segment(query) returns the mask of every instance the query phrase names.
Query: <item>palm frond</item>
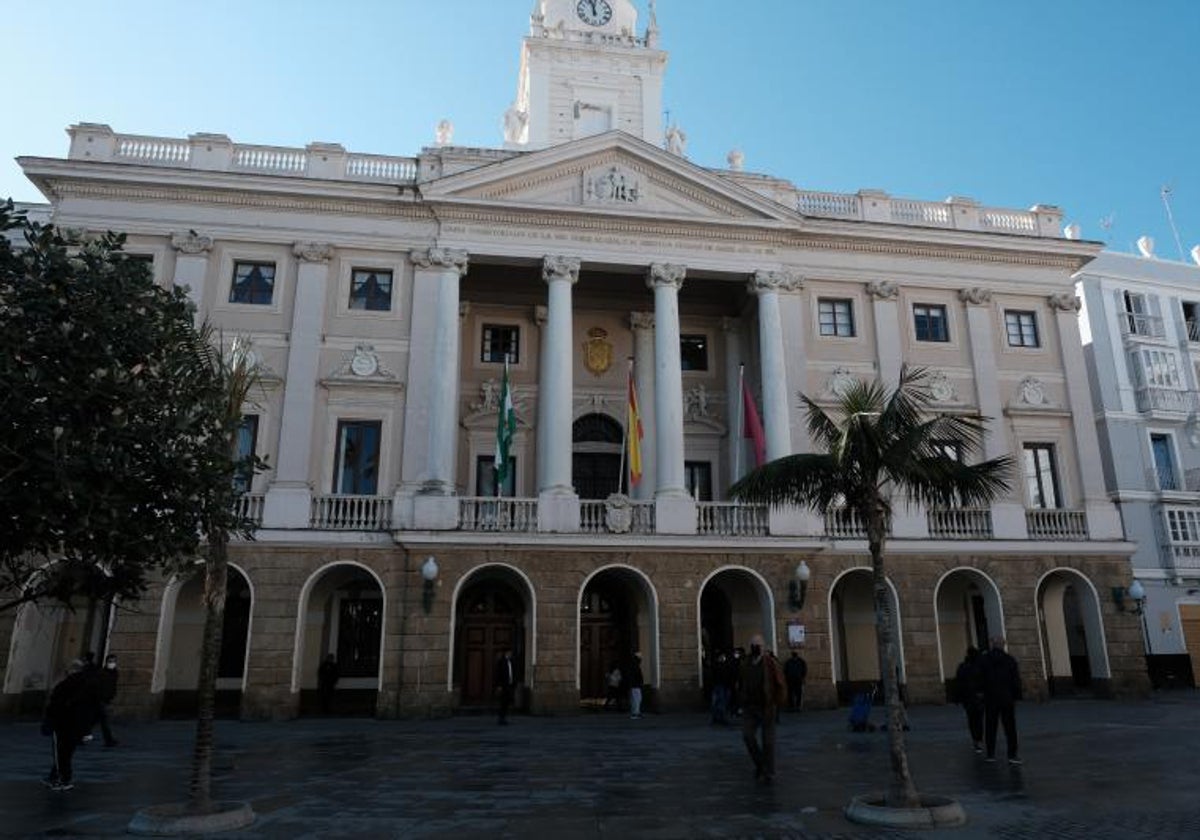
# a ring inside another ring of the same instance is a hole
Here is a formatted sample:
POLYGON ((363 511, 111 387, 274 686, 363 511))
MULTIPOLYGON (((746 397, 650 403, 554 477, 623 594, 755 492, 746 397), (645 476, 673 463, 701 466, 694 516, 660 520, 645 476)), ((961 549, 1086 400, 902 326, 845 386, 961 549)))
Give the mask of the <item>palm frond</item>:
POLYGON ((794 505, 822 510, 844 492, 839 481, 842 474, 834 457, 830 455, 805 453, 780 458, 752 471, 731 487, 729 493, 732 498, 750 503, 776 505, 794 505))

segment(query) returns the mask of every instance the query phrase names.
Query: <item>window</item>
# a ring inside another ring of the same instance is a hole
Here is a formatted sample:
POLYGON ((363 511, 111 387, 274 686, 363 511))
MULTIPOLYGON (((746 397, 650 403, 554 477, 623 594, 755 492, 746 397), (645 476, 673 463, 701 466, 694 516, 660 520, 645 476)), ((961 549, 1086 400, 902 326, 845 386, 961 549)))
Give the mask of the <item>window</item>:
POLYGON ((272 304, 275 275, 275 267, 274 263, 250 262, 238 262, 234 264, 233 280, 228 302, 261 305, 268 305, 272 304))
POLYGON ((711 466, 710 462, 686 461, 685 466, 685 485, 689 494, 697 501, 712 501, 712 485, 711 466))
POLYGON ((239 465, 234 478, 234 488, 239 493, 246 493, 250 491, 253 475, 253 467, 250 460, 256 452, 256 445, 259 419, 257 415, 244 415, 237 434, 236 448, 236 460, 239 465))
MULTIPOLYGON (((491 498, 497 495, 496 489, 495 458, 493 454, 485 456, 478 456, 476 462, 476 471, 475 494, 480 497, 491 498)), ((501 488, 503 497, 510 498, 515 497, 516 481, 516 458, 510 455, 508 472, 501 488)))
POLYGON ((819 331, 821 336, 855 337, 855 327, 853 318, 852 301, 845 299, 820 299, 818 303, 819 315, 819 331))
POLYGON ((1139 385, 1149 387, 1179 389, 1183 387, 1177 360, 1174 352, 1150 349, 1143 349, 1140 354, 1140 378, 1139 385))
POLYGON ((338 494, 355 495, 375 495, 377 490, 381 432, 381 424, 377 421, 339 421, 337 428, 337 448, 333 492, 338 494))
POLYGON ((1005 322, 1009 347, 1041 347, 1037 328, 1035 313, 1030 311, 1014 311, 1010 310, 1005 312, 1005 322))
POLYGON ((1181 305, 1186 328, 1187 337, 1190 342, 1200 342, 1200 303, 1185 301, 1181 305))
POLYGON ((352 272, 349 305, 350 310, 379 311, 391 311, 393 274, 390 270, 354 269, 352 272))
POLYGON ((914 304, 913 309, 916 339, 920 341, 949 342, 947 311, 945 305, 914 304))
POLYGON ((708 371, 707 335, 680 335, 681 370, 686 371, 708 371))
POLYGON ((519 327, 511 325, 483 324, 481 362, 504 363, 506 358, 511 365, 519 362, 519 327))
POLYGON ((1174 491, 1179 489, 1175 470, 1172 443, 1170 436, 1166 434, 1151 434, 1150 438, 1158 489, 1166 491, 1174 491))
POLYGON ((1054 445, 1042 443, 1026 443, 1024 447, 1024 473, 1029 503, 1033 508, 1061 508, 1062 501, 1055 468, 1054 445))
POLYGON ((1157 298, 1141 293, 1126 291, 1121 294, 1125 309, 1122 318, 1122 330, 1124 334, 1158 338, 1164 338, 1164 333, 1161 312, 1157 298))

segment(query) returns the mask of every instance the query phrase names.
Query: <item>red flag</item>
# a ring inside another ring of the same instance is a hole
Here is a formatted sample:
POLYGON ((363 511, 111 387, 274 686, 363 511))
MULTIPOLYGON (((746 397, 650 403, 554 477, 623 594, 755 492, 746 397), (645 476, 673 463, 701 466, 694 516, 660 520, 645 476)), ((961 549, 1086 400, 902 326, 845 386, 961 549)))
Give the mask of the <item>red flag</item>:
POLYGON ((754 401, 747 384, 743 379, 742 385, 743 411, 743 436, 753 441, 754 454, 756 467, 761 467, 766 461, 766 444, 764 431, 754 401))

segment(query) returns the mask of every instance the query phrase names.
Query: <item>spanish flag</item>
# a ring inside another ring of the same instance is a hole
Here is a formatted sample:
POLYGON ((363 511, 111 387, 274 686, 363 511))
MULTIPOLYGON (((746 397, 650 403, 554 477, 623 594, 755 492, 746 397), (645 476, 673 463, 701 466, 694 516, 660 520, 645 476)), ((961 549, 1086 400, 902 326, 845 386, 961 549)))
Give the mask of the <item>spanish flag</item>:
POLYGON ((628 379, 627 420, 627 440, 629 464, 629 485, 631 489, 640 482, 642 475, 642 464, 641 441, 643 437, 643 431, 638 404, 632 366, 631 364, 628 379))

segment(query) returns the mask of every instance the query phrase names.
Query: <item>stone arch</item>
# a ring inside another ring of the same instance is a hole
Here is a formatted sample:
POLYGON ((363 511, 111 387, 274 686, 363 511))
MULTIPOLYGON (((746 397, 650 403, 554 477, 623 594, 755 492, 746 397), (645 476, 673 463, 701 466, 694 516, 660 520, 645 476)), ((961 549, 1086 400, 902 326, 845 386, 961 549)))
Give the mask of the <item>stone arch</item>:
POLYGON ((1093 583, 1079 570, 1068 567, 1058 567, 1045 572, 1035 586, 1035 607, 1038 620, 1039 648, 1044 676, 1052 696, 1066 696, 1088 693, 1107 695, 1111 687, 1111 676, 1099 597, 1093 583))
MULTIPOLYGON (((710 583, 719 585, 725 582, 717 579, 726 576, 737 576, 734 593, 722 592, 730 602, 730 647, 735 647, 739 644, 745 645, 750 635, 757 632, 762 634, 767 648, 778 653, 774 594, 764 577, 755 570, 742 565, 730 564, 715 569, 709 573, 699 585, 696 598, 697 666, 698 679, 703 680, 705 645, 705 619, 704 608, 705 594, 710 583), (757 625, 748 615, 747 601, 752 598, 757 598, 759 613, 757 625), (733 614, 736 601, 741 607, 742 620, 737 620, 733 614)), ((713 637, 710 630, 709 643, 714 647, 727 647, 713 637)))
MULTIPOLYGON (((464 652, 464 645, 475 643, 459 638, 467 621, 460 613, 460 601, 473 587, 491 580, 500 582, 511 588, 522 601, 523 611, 519 618, 521 631, 514 655, 520 670, 519 682, 533 688, 537 659, 537 603, 536 592, 530 579, 522 570, 508 563, 486 562, 471 568, 457 580, 451 596, 450 629, 450 652, 447 675, 447 691, 453 693, 457 684, 462 692, 465 662, 459 661, 464 652)), ((498 642, 493 638, 481 645, 485 648, 498 642)), ((490 686, 490 671, 486 671, 485 683, 490 686)), ((489 669, 493 662, 487 661, 483 666, 489 669)), ((491 660, 490 652, 484 658, 491 660)))
POLYGON ((1002 596, 994 580, 980 569, 968 566, 960 566, 948 570, 940 576, 934 588, 933 599, 940 679, 948 686, 955 677, 957 667, 970 644, 980 650, 986 650, 990 638, 996 635, 1005 635, 1005 627, 1002 596))
POLYGON ((580 499, 603 499, 612 493, 623 491, 627 477, 621 475, 620 461, 622 449, 623 429, 620 423, 609 414, 601 411, 591 411, 578 416, 572 423, 572 480, 580 499))
POLYGON ((341 675, 337 684, 337 711, 373 714, 382 682, 383 664, 383 642, 386 637, 387 590, 376 571, 357 561, 339 560, 322 565, 306 579, 298 599, 291 688, 293 694, 300 694, 301 713, 316 710, 317 667, 328 653, 336 654, 341 675), (351 634, 346 634, 343 624, 351 625, 351 634))
MULTIPOLYGON (((848 703, 855 692, 868 689, 880 679, 880 666, 876 641, 871 568, 863 565, 842 570, 831 582, 827 598, 831 647, 831 677, 838 694, 839 702, 848 703)), ((907 677, 902 624, 898 594, 893 581, 885 577, 890 594, 897 641, 897 662, 901 687, 907 683, 907 677)))
POLYGON ((612 655, 624 656, 636 648, 642 657, 643 671, 647 685, 657 687, 661 682, 659 616, 659 599, 653 583, 643 571, 627 564, 609 564, 596 569, 586 576, 579 589, 576 612, 576 629, 577 648, 575 682, 582 697, 604 697, 602 674, 612 655), (625 602, 633 601, 631 614, 617 617, 615 629, 609 631, 616 638, 603 638, 605 631, 599 616, 601 609, 599 584, 609 585, 609 591, 624 589, 625 602), (610 651, 610 644, 627 646, 630 650, 610 651), (590 611, 588 620, 584 619, 585 607, 590 611), (621 639, 621 634, 633 637, 621 639), (628 597, 632 588, 633 598, 628 597))

